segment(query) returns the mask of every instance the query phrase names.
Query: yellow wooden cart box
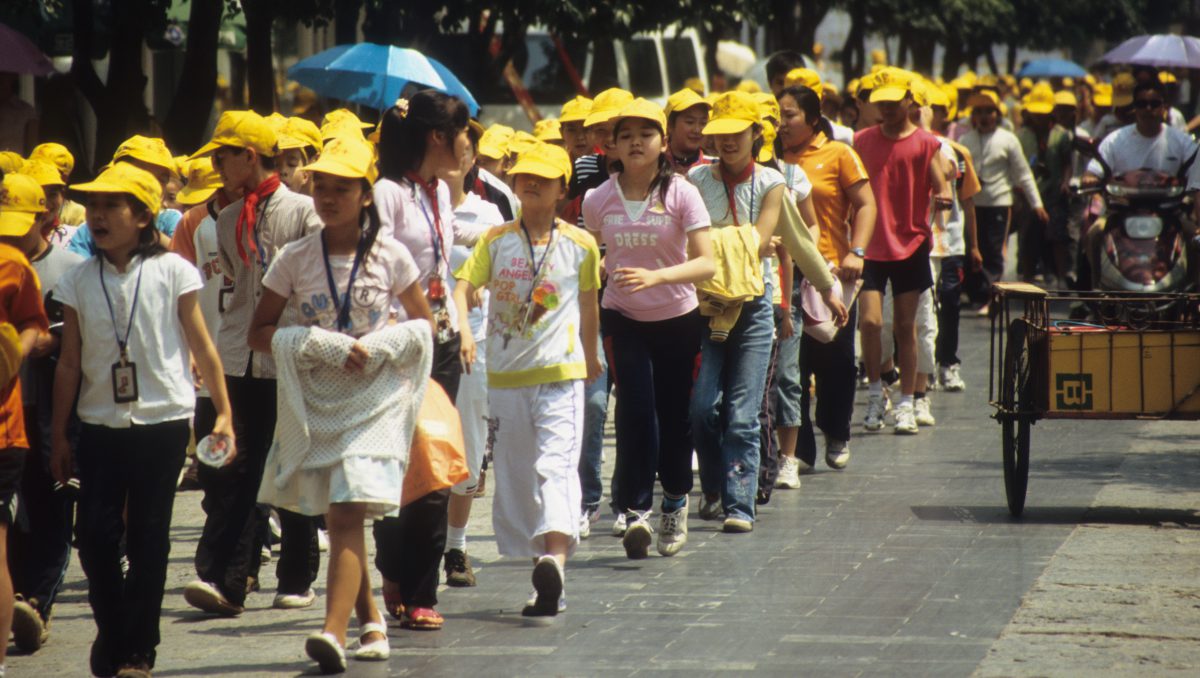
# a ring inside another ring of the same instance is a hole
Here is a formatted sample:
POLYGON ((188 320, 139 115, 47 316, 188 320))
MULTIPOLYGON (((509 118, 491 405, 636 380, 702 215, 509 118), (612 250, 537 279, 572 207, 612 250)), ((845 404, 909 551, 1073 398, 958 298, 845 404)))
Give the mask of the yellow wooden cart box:
POLYGON ((1089 417, 1138 417, 1158 418, 1200 413, 1200 330, 1169 331, 1075 328, 1065 329, 1053 328, 1048 331, 1048 393, 1045 402, 1047 416, 1089 417))

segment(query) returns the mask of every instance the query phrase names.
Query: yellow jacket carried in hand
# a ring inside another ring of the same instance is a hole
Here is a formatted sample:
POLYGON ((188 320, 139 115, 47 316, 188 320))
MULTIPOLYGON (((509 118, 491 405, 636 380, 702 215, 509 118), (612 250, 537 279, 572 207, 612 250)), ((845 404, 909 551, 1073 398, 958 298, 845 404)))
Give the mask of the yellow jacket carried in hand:
POLYGON ((712 341, 724 342, 740 315, 742 303, 762 295, 765 289, 762 273, 762 263, 758 253, 761 241, 753 223, 735 227, 731 226, 710 229, 716 271, 713 277, 696 285, 701 314, 712 317, 710 324, 712 341))

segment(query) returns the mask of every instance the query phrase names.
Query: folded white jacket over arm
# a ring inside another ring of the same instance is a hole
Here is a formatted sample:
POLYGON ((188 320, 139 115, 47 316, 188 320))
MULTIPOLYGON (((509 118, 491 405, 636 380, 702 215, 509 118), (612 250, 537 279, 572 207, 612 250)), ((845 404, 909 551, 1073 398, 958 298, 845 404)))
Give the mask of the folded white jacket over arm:
POLYGON ((271 342, 277 368, 278 411, 274 442, 274 468, 268 468, 263 482, 273 482, 281 490, 297 469, 321 469, 351 456, 397 459, 403 467, 407 460, 417 416, 431 368, 432 338, 429 322, 415 319, 371 333, 358 339, 318 328, 287 327, 278 329, 271 342), (363 371, 350 371, 344 364, 355 341, 366 347, 369 357, 363 371))

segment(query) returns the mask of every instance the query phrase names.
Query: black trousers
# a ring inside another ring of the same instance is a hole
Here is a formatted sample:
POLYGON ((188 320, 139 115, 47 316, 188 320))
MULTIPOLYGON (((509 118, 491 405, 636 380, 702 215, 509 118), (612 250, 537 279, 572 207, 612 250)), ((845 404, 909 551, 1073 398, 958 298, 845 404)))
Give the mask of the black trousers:
POLYGON ((855 335, 857 324, 857 302, 848 309, 849 315, 847 324, 837 332, 830 343, 822 343, 805 334, 801 341, 800 367, 803 390, 801 400, 802 423, 798 433, 797 457, 811 466, 816 464, 817 452, 814 423, 810 415, 812 393, 807 385, 815 379, 816 403, 815 424, 829 440, 850 441, 851 423, 856 386, 857 369, 855 355, 855 335))
POLYGON ((965 275, 965 256, 947 256, 942 259, 940 273, 936 282, 938 331, 935 343, 935 358, 938 365, 946 367, 960 363, 957 353, 959 342, 959 331, 961 308, 961 297, 965 275))
POLYGON ((153 666, 160 638, 159 623, 170 549, 170 526, 177 480, 185 458, 189 434, 188 420, 119 429, 84 424, 77 453, 81 485, 78 529, 80 558, 89 586, 89 598, 98 632, 92 651, 92 670, 97 675, 111 675, 123 664, 145 662, 153 666), (128 575, 123 574, 120 561, 122 536, 129 565, 128 575))
POLYGON ((677 496, 687 495, 693 487, 693 474, 691 469, 692 443, 689 408, 692 383, 701 339, 706 323, 697 310, 678 317, 654 322, 643 322, 632 319, 615 310, 601 310, 603 331, 616 383, 621 393, 615 411, 617 506, 619 510, 649 511, 652 507, 656 474, 665 492, 677 496))
MULTIPOLYGON (((447 538, 449 487, 444 491, 433 492, 402 507, 397 517, 380 519, 374 523, 373 532, 376 544, 376 565, 383 577, 398 584, 405 607, 432 607, 437 604, 436 591, 439 579, 439 567, 447 538)), ((446 392, 452 403, 456 399, 461 373, 459 357, 461 337, 457 335, 448 342, 435 344, 431 376, 446 392)))
POLYGON ((976 207, 977 234, 979 246, 983 260, 982 273, 970 273, 968 288, 972 299, 978 303, 988 300, 991 285, 1001 280, 1005 267, 1004 249, 1009 229, 1011 207, 976 207))
MULTIPOLYGON (((276 419, 276 383, 274 379, 226 376, 226 384, 234 417, 234 427, 238 453, 233 462, 221 468, 200 465, 199 478, 204 494, 202 506, 207 516, 195 556, 196 571, 201 580, 215 584, 232 604, 244 605, 249 578, 258 575, 261 559, 262 537, 267 516, 266 510, 257 504, 258 491, 264 472, 266 457, 273 438, 276 419)), ((317 524, 313 518, 279 510, 283 535, 277 569, 278 593, 304 593, 317 578, 319 566, 317 524)))
POLYGON ((376 566, 384 578, 397 583, 402 601, 406 608, 433 607, 437 605, 437 589, 439 581, 439 567, 445 548, 447 536, 450 489, 446 488, 428 494, 405 505, 400 511, 398 517, 377 521, 373 524, 376 543, 376 566), (381 547, 380 543, 388 543, 388 548, 381 547))

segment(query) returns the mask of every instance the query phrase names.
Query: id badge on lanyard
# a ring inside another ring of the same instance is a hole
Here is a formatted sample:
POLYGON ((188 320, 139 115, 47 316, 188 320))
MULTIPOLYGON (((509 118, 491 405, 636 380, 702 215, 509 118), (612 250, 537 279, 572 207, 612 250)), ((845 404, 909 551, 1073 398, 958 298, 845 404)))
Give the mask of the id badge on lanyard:
POLYGON ((113 326, 114 336, 118 345, 119 353, 119 360, 111 366, 113 397, 114 403, 121 404, 136 402, 139 398, 139 393, 136 364, 128 358, 128 343, 140 294, 140 285, 144 268, 144 261, 139 263, 138 275, 133 298, 129 311, 129 317, 123 338, 118 331, 115 310, 108 292, 103 272, 103 262, 98 259, 101 288, 106 300, 113 326))

